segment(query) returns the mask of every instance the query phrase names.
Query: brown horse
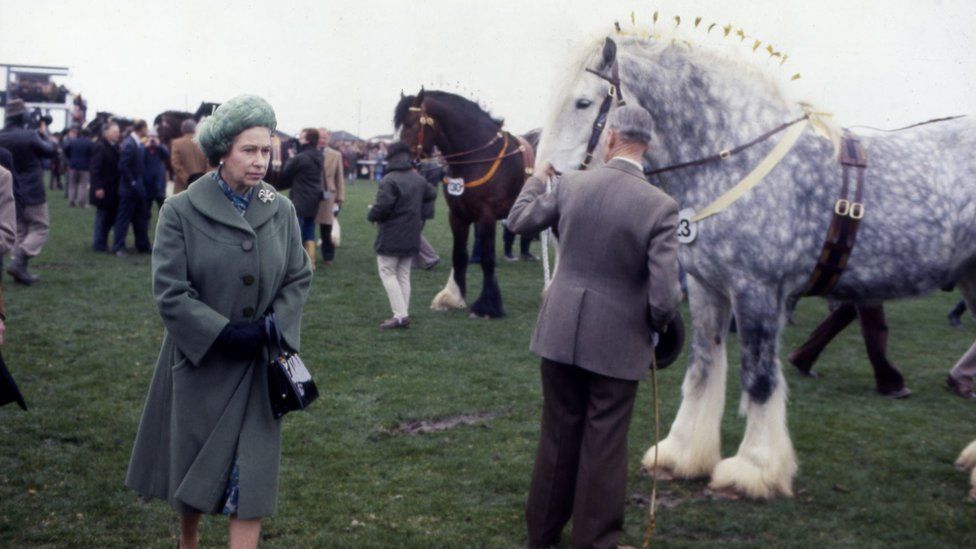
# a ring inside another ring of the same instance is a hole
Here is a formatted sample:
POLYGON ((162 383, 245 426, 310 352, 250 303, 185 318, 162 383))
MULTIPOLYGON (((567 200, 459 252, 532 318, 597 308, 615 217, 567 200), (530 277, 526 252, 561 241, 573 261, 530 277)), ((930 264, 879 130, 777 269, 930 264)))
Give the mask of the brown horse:
POLYGON ((501 129, 502 123, 473 102, 460 96, 442 91, 426 91, 422 89, 416 96, 402 96, 394 112, 394 125, 401 139, 420 157, 433 156, 435 145, 450 174, 445 179, 445 197, 450 211, 449 220, 453 236, 452 271, 446 286, 433 300, 431 307, 436 310, 465 307, 466 273, 468 262, 467 241, 471 225, 475 226, 479 238, 483 283, 481 295, 471 306, 472 317, 497 318, 505 315, 495 272, 496 221, 505 218, 522 187, 532 161, 525 158, 532 150, 525 141, 501 129))

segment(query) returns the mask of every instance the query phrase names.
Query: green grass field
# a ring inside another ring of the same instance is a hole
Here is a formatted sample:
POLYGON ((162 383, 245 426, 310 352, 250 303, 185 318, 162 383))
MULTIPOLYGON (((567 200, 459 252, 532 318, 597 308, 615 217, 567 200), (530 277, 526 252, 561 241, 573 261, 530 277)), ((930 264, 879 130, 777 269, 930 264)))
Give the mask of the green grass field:
MULTIPOLYGON (((334 267, 318 270, 304 314, 302 355, 315 374, 323 396, 307 413, 292 413, 285 420, 278 513, 262 529, 265 547, 520 547, 525 540, 523 509, 538 432, 541 397, 537 360, 527 349, 540 298, 542 271, 540 263, 500 263, 499 276, 509 317, 495 321, 470 321, 465 312, 435 313, 427 305, 448 277, 450 240, 443 200, 425 233, 444 258, 436 270, 413 272, 412 328, 383 334, 376 327, 390 315, 372 252, 374 229, 364 219, 375 185, 362 181, 351 185, 341 218, 343 239, 334 267), (404 422, 486 412, 495 418, 434 433, 404 434, 397 428, 404 422)), ((9 317, 4 356, 33 408, 25 414, 12 405, 0 409, 0 547, 173 547, 177 518, 164 502, 144 502, 122 486, 131 447, 163 334, 150 292, 149 256, 119 258, 89 251, 93 210, 69 209, 57 191, 50 193, 52 236, 42 255, 31 264, 44 281, 28 289, 3 278, 9 317)), ((791 393, 788 421, 801 464, 793 498, 764 502, 715 500, 705 492, 705 481, 663 483, 654 544, 661 546, 764 546, 935 547, 976 545, 976 507, 967 501, 968 478, 951 467, 956 455, 976 434, 973 403, 952 396, 941 386, 949 367, 974 340, 976 328, 969 317, 961 330, 948 328, 944 314, 958 296, 941 293, 925 299, 893 303, 887 308, 891 332, 890 355, 916 394, 901 402, 878 397, 857 326, 852 326, 828 348, 817 367, 824 377, 814 381, 786 371, 791 393)), ((650 480, 639 472, 639 458, 653 440, 650 383, 642 384, 630 437, 630 501, 623 543, 640 545, 647 513, 637 502, 650 493, 650 480)), ((731 373, 723 429, 723 455, 733 455, 743 431, 737 374, 731 373)), ((805 337, 827 309, 821 300, 804 300, 783 339, 783 355, 805 337)), ((666 434, 679 402, 679 388, 687 359, 661 374, 662 428, 666 434)), ((205 520, 203 546, 226 545, 226 518, 205 520)), ((731 372, 737 371, 738 357, 734 342, 729 350, 731 372)), ((476 268, 469 287, 480 288, 480 273, 476 268)))

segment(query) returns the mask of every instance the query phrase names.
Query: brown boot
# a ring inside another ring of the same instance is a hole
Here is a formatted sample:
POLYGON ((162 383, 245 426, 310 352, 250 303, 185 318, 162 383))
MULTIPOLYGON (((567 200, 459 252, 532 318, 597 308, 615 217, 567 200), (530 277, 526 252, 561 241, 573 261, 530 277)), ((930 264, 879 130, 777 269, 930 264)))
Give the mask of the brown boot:
POLYGON ((405 317, 400 319, 393 317, 381 323, 382 324, 378 327, 382 330, 405 328, 409 327, 410 323, 409 317, 405 317))
POLYGON ((946 384, 949 389, 953 391, 956 395, 966 399, 976 399, 976 394, 973 393, 972 381, 964 379, 956 379, 950 374, 946 380, 946 384))

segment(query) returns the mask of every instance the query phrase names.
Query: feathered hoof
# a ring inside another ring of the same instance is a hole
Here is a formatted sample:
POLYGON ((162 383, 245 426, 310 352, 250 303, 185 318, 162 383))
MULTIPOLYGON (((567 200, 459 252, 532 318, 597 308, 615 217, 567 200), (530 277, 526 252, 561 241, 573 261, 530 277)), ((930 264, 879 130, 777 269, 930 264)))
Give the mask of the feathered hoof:
POLYGON ((657 466, 655 469, 655 446, 650 447, 645 453, 642 459, 642 468, 650 474, 659 480, 686 479, 706 478, 710 475, 714 467, 720 461, 720 456, 717 452, 709 456, 681 448, 670 436, 660 441, 658 448, 657 466))
POLYGON ((976 465, 976 440, 974 440, 962 451, 955 462, 955 466, 959 471, 966 472, 973 470, 976 465))
POLYGON ((709 488, 716 496, 729 498, 770 499, 778 497, 793 497, 792 481, 796 471, 796 465, 787 464, 774 468, 763 468, 747 458, 736 456, 720 461, 714 470, 709 488))
POLYGON ((431 303, 430 308, 436 311, 445 311, 459 309, 466 309, 467 306, 463 298, 457 296, 447 289, 445 289, 436 294, 431 303))

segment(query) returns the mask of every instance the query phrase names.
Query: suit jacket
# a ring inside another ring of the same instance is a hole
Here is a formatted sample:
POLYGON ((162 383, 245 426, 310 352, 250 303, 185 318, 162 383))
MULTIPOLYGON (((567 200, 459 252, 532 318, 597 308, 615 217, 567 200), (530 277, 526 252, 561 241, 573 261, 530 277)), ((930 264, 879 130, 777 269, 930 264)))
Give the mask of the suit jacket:
POLYGON ((596 170, 566 173, 553 193, 546 193, 544 182, 534 177, 528 180, 508 216, 508 229, 521 234, 532 234, 550 227, 557 228, 560 236, 558 265, 541 307, 530 348, 537 355, 555 361, 575 365, 602 375, 627 380, 643 379, 649 367, 652 353, 652 330, 663 330, 680 303, 676 236, 677 204, 672 198, 646 181, 641 170, 625 160, 615 159, 596 170))
POLYGON ((344 186, 343 155, 334 149, 327 147, 324 150, 324 163, 323 172, 324 176, 323 187, 328 193, 329 198, 320 204, 316 222, 320 224, 326 224, 330 225, 334 223, 333 206, 338 202, 344 202, 345 191, 344 186))
POLYGON ((135 196, 145 198, 147 194, 145 182, 145 157, 146 153, 144 145, 135 143, 132 134, 124 139, 120 149, 119 170, 120 175, 119 186, 119 197, 135 196))
POLYGON ((210 349, 227 322, 251 322, 259 319, 272 307, 281 326, 286 347, 298 352, 302 309, 312 280, 309 257, 303 248, 293 204, 264 182, 254 192, 276 194, 276 200, 253 200, 242 218, 212 178, 206 176, 166 201, 159 211, 152 257, 152 290, 166 330, 132 453, 125 485, 145 495, 166 499, 178 513, 194 509, 210 513, 220 510, 232 458, 237 454, 241 488, 238 515, 243 520, 271 515, 275 509, 280 450, 280 421, 273 418, 269 404, 266 359, 241 360, 210 349))
POLYGON ((171 164, 173 169, 174 183, 174 194, 185 190, 190 182, 190 176, 207 172, 209 168, 207 158, 198 144, 193 141, 193 136, 187 135, 171 141, 171 164))
POLYGON ((119 151, 117 146, 110 143, 101 137, 96 143, 90 166, 90 202, 97 207, 110 209, 118 206, 119 166, 119 151), (94 193, 98 190, 102 190, 106 193, 102 199, 97 199, 94 193))

